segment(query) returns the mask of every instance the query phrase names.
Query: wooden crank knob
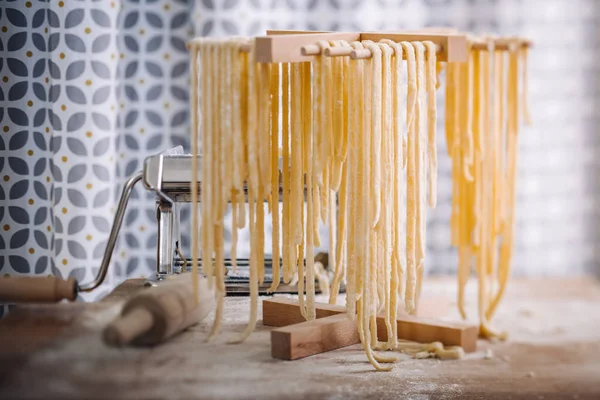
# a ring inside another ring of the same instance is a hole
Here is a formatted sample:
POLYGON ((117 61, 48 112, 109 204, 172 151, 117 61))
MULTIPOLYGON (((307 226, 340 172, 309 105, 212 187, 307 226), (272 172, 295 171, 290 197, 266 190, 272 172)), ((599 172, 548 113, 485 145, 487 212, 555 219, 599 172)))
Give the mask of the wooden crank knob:
POLYGON ((64 299, 72 301, 76 299, 78 291, 77 281, 72 277, 66 280, 56 277, 11 277, 0 279, 0 302, 5 303, 50 303, 60 301, 64 299))

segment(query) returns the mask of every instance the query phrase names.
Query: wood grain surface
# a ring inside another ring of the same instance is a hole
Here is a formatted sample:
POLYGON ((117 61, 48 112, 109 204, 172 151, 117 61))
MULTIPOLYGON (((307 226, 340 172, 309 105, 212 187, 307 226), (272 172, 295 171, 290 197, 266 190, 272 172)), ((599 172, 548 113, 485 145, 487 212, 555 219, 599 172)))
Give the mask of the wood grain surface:
MULTIPOLYGON (((102 303, 18 307, 0 322, 0 399, 161 399, 165 398, 180 399, 198 398, 211 399, 395 399, 401 397, 420 399, 455 398, 486 399, 600 399, 600 284, 593 280, 553 280, 519 281, 510 282, 507 295, 494 322, 494 328, 510 332, 510 341, 495 343, 479 340, 478 351, 459 361, 415 360, 403 356, 390 373, 376 373, 369 365, 360 346, 356 345, 291 362, 275 360, 270 355, 270 328, 259 323, 255 332, 243 344, 231 345, 225 343, 244 329, 247 323, 249 303, 247 298, 227 298, 222 333, 212 344, 204 342, 211 324, 211 317, 162 345, 151 349, 126 348, 116 349, 105 346, 101 339, 102 328, 119 312, 120 301, 128 295, 121 288, 102 303)), ((429 279, 424 287, 423 296, 446 296, 451 302, 456 296, 455 280, 437 281, 429 279)), ((472 318, 476 316, 476 284, 469 283, 467 311, 472 318)), ((455 319, 458 315, 453 307, 448 318, 455 319)))

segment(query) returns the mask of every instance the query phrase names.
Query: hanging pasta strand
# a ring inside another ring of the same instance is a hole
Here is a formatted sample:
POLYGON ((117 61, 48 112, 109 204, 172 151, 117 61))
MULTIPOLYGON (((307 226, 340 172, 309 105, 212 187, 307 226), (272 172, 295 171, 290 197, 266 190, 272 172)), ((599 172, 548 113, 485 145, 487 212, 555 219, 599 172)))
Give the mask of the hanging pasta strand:
POLYGON ((369 153, 365 155, 367 166, 364 170, 366 185, 364 186, 363 201, 368 210, 364 212, 367 219, 365 229, 370 230, 367 253, 365 259, 365 268, 369 268, 368 279, 364 284, 368 289, 369 298, 365 300, 369 303, 368 313, 364 316, 368 321, 370 345, 374 349, 377 345, 377 334, 376 317, 380 310, 378 304, 384 303, 384 295, 381 285, 383 276, 381 254, 382 235, 377 227, 381 211, 381 156, 382 102, 382 52, 378 45, 371 41, 364 41, 366 48, 371 51, 372 57, 367 63, 368 77, 366 81, 367 87, 367 93, 365 105, 369 127, 369 133, 367 137, 369 153))
MULTIPOLYGON (((320 80, 322 92, 319 107, 321 113, 320 126, 320 132, 314 137, 319 136, 321 140, 319 144, 321 148, 316 152, 321 155, 320 160, 320 165, 315 174, 318 184, 315 194, 315 208, 314 213, 316 220, 314 225, 315 233, 315 242, 320 246, 320 241, 318 229, 318 221, 319 217, 325 225, 328 220, 329 200, 331 180, 330 176, 332 173, 331 169, 334 158, 334 152, 333 147, 334 143, 333 122, 333 96, 334 86, 332 69, 333 67, 333 60, 329 57, 325 57, 321 64, 321 80, 320 80)), ((323 44, 322 49, 335 45, 335 42, 320 42, 323 44)))
POLYGON ((342 168, 341 182, 338 194, 338 207, 336 207, 335 198, 332 197, 332 212, 337 208, 338 215, 336 236, 335 243, 336 245, 335 250, 336 254, 333 262, 334 268, 334 275, 331 286, 329 301, 330 304, 336 304, 341 282, 345 276, 346 264, 346 253, 345 255, 347 234, 348 212, 347 200, 348 192, 348 170, 346 162, 342 168))
POLYGON ((260 173, 259 177, 257 210, 256 214, 257 222, 258 245, 257 250, 259 253, 257 259, 259 284, 263 284, 265 276, 264 251, 265 229, 265 209, 263 201, 269 197, 271 190, 271 164, 270 149, 271 141, 270 134, 271 130, 270 115, 271 108, 270 104, 271 100, 270 91, 270 69, 271 65, 266 63, 256 63, 258 70, 258 96, 260 107, 258 107, 258 138, 259 169, 260 173))
MULTIPOLYGON (((352 299, 356 303, 357 311, 360 310, 359 323, 362 327, 362 332, 369 331, 370 315, 370 282, 368 278, 370 269, 369 260, 370 231, 367 227, 369 223, 368 201, 370 138, 370 123, 371 91, 368 82, 371 78, 371 70, 368 59, 360 63, 362 67, 360 81, 362 88, 362 97, 364 101, 358 104, 355 112, 359 113, 360 130, 357 139, 360 144, 356 152, 357 163, 355 196, 356 202, 355 210, 357 214, 354 235, 351 242, 356 246, 357 253, 355 257, 356 269, 355 288, 356 298, 352 299)), ((370 335, 368 340, 366 333, 362 333, 363 340, 370 348, 370 335)), ((362 42, 359 47, 364 49, 362 42)))
POLYGON ((426 51, 426 74, 427 110, 428 141, 427 144, 428 168, 429 207, 435 208, 437 201, 437 150, 436 139, 437 131, 436 127, 437 121, 436 96, 437 82, 437 76, 436 45, 430 41, 425 41, 424 44, 426 51))
POLYGON ((292 232, 291 222, 292 218, 291 214, 290 195, 290 147, 289 149, 290 138, 290 64, 286 63, 282 65, 282 99, 282 130, 281 134, 282 138, 282 231, 282 251, 283 257, 282 261, 283 275, 283 279, 286 284, 291 281, 294 271, 291 258, 293 246, 290 240, 292 232))
MULTIPOLYGON (((346 307, 349 318, 355 319, 358 312, 362 313, 362 309, 357 304, 357 300, 362 296, 362 257, 364 244, 364 237, 360 232, 361 225, 358 217, 361 186, 360 156, 364 145, 365 130, 363 121, 362 104, 354 99, 364 99, 363 74, 364 76, 364 60, 349 63, 348 78, 348 141, 352 143, 358 143, 360 146, 349 146, 346 165, 348 177, 347 199, 348 203, 347 210, 347 216, 357 216, 348 220, 347 242, 355 245, 346 245, 346 258, 347 262, 346 279, 347 288, 346 293, 346 307)), ((364 47, 361 42, 352 42, 351 46, 355 49, 360 49, 364 47)))
POLYGON ((522 75, 521 80, 519 87, 521 88, 521 94, 520 101, 522 109, 521 110, 525 124, 530 125, 532 122, 532 120, 529 108, 528 81, 528 52, 529 50, 527 46, 522 46, 519 50, 519 57, 518 61, 521 65, 520 66, 522 75))
MULTIPOLYGON (((217 336, 223 316, 225 277, 224 221, 227 209, 231 206, 231 257, 236 259, 238 230, 245 226, 248 203, 250 239, 250 305, 248 326, 232 342, 243 341, 256 328, 259 286, 265 280, 265 224, 272 221, 272 282, 267 291, 276 292, 280 282, 297 282, 300 312, 308 320, 316 318, 315 277, 323 291, 328 290, 320 266, 314 262, 314 250, 321 245, 319 226, 329 226, 329 261, 334 274, 329 301, 336 304, 341 285, 345 281, 347 317, 357 320, 358 332, 367 358, 377 370, 389 370, 396 357, 384 356, 379 350, 445 352, 459 358, 462 352, 433 343, 425 346, 397 342, 397 308, 400 303, 411 315, 417 311, 425 267, 427 208, 437 205, 436 89, 440 86, 439 75, 443 68, 436 56, 437 46, 431 42, 356 41, 350 44, 340 40, 316 42, 323 55, 340 47, 369 53, 369 57, 313 57, 310 63, 256 63, 254 43, 249 53, 240 50, 248 44, 242 39, 197 39, 191 49, 192 154, 199 154, 197 135, 202 135, 202 158, 194 160, 192 176, 192 257, 197 261, 200 243, 203 270, 217 299, 217 310, 209 338, 217 336), (387 341, 378 340, 377 315, 384 316, 387 341)), ((465 285, 474 266, 479 280, 478 303, 481 336, 505 337, 491 329, 491 319, 504 293, 512 254, 516 156, 519 116, 528 118, 526 80, 526 50, 515 48, 509 52, 507 68, 503 51, 479 43, 493 44, 494 38, 487 38, 470 47, 467 63, 446 65, 446 134, 448 153, 452 162, 452 188, 451 243, 458 248, 458 308, 465 315, 465 285)))
POLYGON ((279 103, 281 95, 279 83, 281 64, 273 64, 271 71, 271 85, 270 89, 271 105, 271 114, 270 118, 271 124, 271 147, 270 151, 271 161, 271 191, 269 199, 270 210, 272 217, 272 283, 267 292, 271 293, 277 290, 280 282, 280 226, 279 197, 280 178, 279 169, 279 128, 280 114, 279 103))
POLYGON ((418 306, 424 269, 425 251, 425 240, 426 193, 427 171, 426 167, 427 155, 427 125, 426 86, 425 55, 425 48, 422 42, 413 42, 416 54, 417 74, 417 101, 415 121, 415 134, 418 136, 415 140, 415 154, 416 208, 415 252, 416 256, 416 279, 415 308, 418 306))
POLYGON ((476 181, 480 207, 477 215, 479 228, 476 233, 479 238, 479 250, 476 255, 475 261, 476 265, 476 270, 479 281, 478 300, 478 305, 480 324, 480 330, 483 335, 487 335, 489 330, 487 319, 485 312, 489 298, 489 291, 487 275, 487 266, 489 247, 489 238, 487 234, 489 227, 489 200, 488 161, 490 156, 487 150, 487 145, 489 141, 489 136, 486 121, 488 100, 487 96, 487 83, 489 79, 489 59, 487 51, 478 51, 477 55, 480 67, 479 86, 479 92, 478 129, 477 133, 481 151, 477 154, 475 159, 476 165, 476 181))
POLYGON ((371 205, 371 215, 370 226, 375 227, 378 223, 381 211, 381 131, 382 119, 381 102, 382 84, 381 80, 382 70, 382 52, 378 45, 367 41, 366 48, 372 51, 372 56, 371 60, 372 66, 372 92, 371 123, 372 147, 371 145, 370 163, 372 184, 373 188, 372 193, 373 197, 371 205))
POLYGON ((393 326, 396 320, 392 312, 392 303, 398 294, 397 288, 391 287, 395 275, 392 271, 393 257, 393 229, 392 218, 394 187, 393 183, 394 161, 393 114, 392 89, 394 81, 392 79, 392 64, 391 60, 393 51, 388 43, 379 43, 383 55, 382 60, 383 77, 382 81, 383 91, 382 95, 383 111, 382 120, 383 124, 381 145, 382 153, 382 166, 383 180, 381 197, 382 201, 381 217, 378 222, 378 226, 383 244, 381 253, 383 258, 379 263, 379 267, 383 274, 383 279, 380 283, 384 296, 383 310, 385 311, 385 319, 388 341, 386 348, 391 348, 395 347, 390 338, 394 337, 393 326))
MULTIPOLYGON (((333 143, 333 153, 330 180, 331 189, 336 193, 340 188, 342 177, 342 169, 345 159, 345 149, 347 149, 347 141, 345 125, 347 121, 346 109, 347 99, 347 87, 344 83, 346 78, 348 59, 345 57, 339 57, 334 59, 332 79, 334 83, 334 88, 332 109, 333 115, 333 127, 332 131, 333 143)), ((334 41, 334 47, 349 47, 349 44, 345 41, 334 41)))
POLYGON ((230 247, 230 261, 233 275, 237 273, 237 253, 238 231, 237 225, 238 215, 238 202, 237 204, 238 197, 233 194, 231 202, 231 223, 230 227, 232 236, 230 247))
POLYGON ((244 183, 247 177, 247 169, 245 164, 247 139, 246 131, 247 109, 244 105, 247 94, 246 86, 241 84, 247 80, 247 53, 240 53, 240 47, 246 42, 242 39, 237 39, 236 44, 231 47, 231 80, 231 105, 228 111, 232 116, 232 134, 231 138, 233 150, 232 151, 233 156, 231 168, 232 178, 231 208, 232 212, 231 228, 232 232, 230 255, 233 273, 237 273, 237 252, 238 230, 245 226, 245 212, 244 183))
POLYGON ((305 241, 306 279, 306 319, 309 320, 315 319, 316 315, 315 305, 314 242, 314 225, 315 221, 314 212, 315 197, 313 191, 316 186, 314 181, 315 175, 312 169, 316 167, 315 158, 310 156, 314 149, 313 145, 315 136, 313 127, 311 123, 311 105, 312 101, 310 87, 306 82, 311 79, 311 65, 306 62, 303 66, 302 77, 304 82, 303 87, 302 99, 304 103, 304 125, 303 129, 304 139, 304 159, 307 160, 306 180, 307 194, 307 211, 305 241))
MULTIPOLYGON (((198 57, 204 62, 204 48, 196 46, 192 46, 190 52, 191 61, 190 65, 191 89, 190 97, 191 107, 191 124, 190 128, 191 132, 192 170, 191 190, 192 210, 191 228, 192 232, 192 277, 195 278, 199 274, 198 267, 199 254, 198 249, 198 230, 199 224, 198 211, 198 161, 199 151, 198 147, 199 123, 199 87, 200 83, 198 77, 205 77, 205 71, 198 62, 198 57)), ((197 279, 192 279, 192 284, 195 304, 197 305, 199 300, 199 284, 197 279)))
POLYGON ((472 110, 473 105, 474 55, 470 50, 469 61, 465 64, 458 64, 450 63, 447 70, 448 76, 446 102, 446 116, 447 144, 452 160, 452 171, 453 180, 451 230, 452 234, 452 244, 458 247, 458 294, 457 302, 459 311, 464 319, 466 316, 464 301, 464 291, 471 270, 472 240, 472 211, 469 206, 469 196, 473 180, 470 167, 473 163, 473 136, 472 132, 473 116, 472 110), (467 108, 467 112, 460 112, 467 108))
MULTIPOLYGON (((248 86, 245 84, 248 80, 248 53, 244 52, 239 52, 239 49, 233 49, 238 54, 234 54, 232 67, 233 71, 238 71, 238 74, 234 73, 233 96, 233 134, 234 148, 233 171, 233 190, 231 206, 233 211, 232 214, 232 239, 230 257, 232 260, 232 272, 236 274, 237 270, 236 260, 237 254, 238 229, 244 228, 246 221, 246 200, 244 194, 244 187, 245 183, 248 179, 248 136, 247 132, 248 128, 248 109, 246 101, 248 97, 248 86)), ((240 46, 246 42, 243 39, 239 39, 240 46)))
MULTIPOLYGON (((250 258, 249 283, 250 289, 250 316, 248 325, 238 338, 231 339, 228 343, 233 344, 239 343, 243 341, 254 331, 258 317, 258 278, 256 256, 256 222, 255 217, 257 204, 255 195, 250 187, 248 191, 249 207, 250 246, 251 247, 250 258)), ((263 206, 261 201, 260 206, 263 206)))
POLYGON ((479 62, 475 63, 477 55, 474 51, 470 51, 468 64, 460 66, 460 84, 459 107, 463 109, 467 108, 467 112, 460 113, 459 120, 460 137, 456 150, 456 183, 458 197, 455 202, 459 210, 458 240, 459 252, 459 286, 458 301, 460 314, 466 319, 464 303, 464 291, 471 271, 472 260, 476 245, 479 241, 478 236, 474 234, 476 221, 476 207, 477 201, 475 200, 476 190, 474 175, 475 175, 475 152, 480 148, 475 146, 476 120, 474 110, 475 104, 479 107, 479 102, 475 101, 479 83, 479 62), (477 86, 474 84, 477 78, 477 86))
MULTIPOLYGON (((349 80, 349 65, 347 57, 338 58, 338 64, 334 70, 336 78, 336 88, 334 104, 334 143, 334 157, 331 178, 331 189, 337 193, 337 208, 336 199, 332 194, 331 214, 337 209, 335 248, 330 244, 331 252, 335 250, 335 256, 330 262, 334 269, 334 276, 332 281, 329 301, 331 305, 336 303, 341 282, 345 278, 347 261, 346 248, 348 216, 348 164, 347 160, 349 125, 349 111, 348 107, 349 85, 344 84, 349 80)), ((351 47, 347 41, 340 41, 336 44, 343 47, 351 47)))
POLYGON ((358 299, 357 304, 359 310, 358 321, 362 345, 371 364, 378 370, 390 370, 391 367, 382 367, 374 356, 373 346, 377 339, 375 329, 375 337, 373 338, 372 316, 376 313, 376 307, 374 303, 378 293, 373 293, 373 281, 376 282, 377 274, 372 267, 375 263, 369 257, 377 253, 372 250, 377 239, 372 237, 373 218, 377 209, 369 205, 369 197, 371 193, 371 148, 374 142, 379 143, 373 130, 380 122, 372 122, 373 115, 379 115, 380 99, 374 98, 378 89, 376 85, 373 89, 371 81, 376 84, 377 78, 374 71, 377 67, 380 75, 381 52, 377 46, 371 42, 365 42, 365 47, 371 50, 374 59, 379 61, 366 60, 363 77, 363 84, 366 92, 363 111, 364 115, 363 128, 359 157, 360 172, 359 177, 360 192, 358 202, 358 210, 359 210, 357 231, 366 237, 360 247, 361 251, 358 261, 359 276, 357 282, 357 291, 362 292, 362 296, 358 299), (371 114, 372 107, 376 108, 371 114), (374 65, 376 61, 379 65, 374 65))
MULTIPOLYGON (((230 257, 233 273, 237 273, 237 249, 238 231, 237 227, 238 211, 237 203, 239 190, 242 189, 242 184, 241 173, 239 163, 240 154, 243 144, 240 140, 235 139, 241 138, 240 131, 241 127, 240 120, 239 99, 240 101, 239 84, 240 74, 230 74, 227 79, 229 80, 228 90, 229 102, 227 111, 232 117, 227 128, 231 130, 229 134, 231 155, 233 155, 228 172, 230 175, 230 189, 225 191, 225 195, 230 198, 231 210, 232 215, 230 229, 231 227, 232 237, 230 251, 230 257)), ((230 46, 228 55, 230 64, 231 71, 240 71, 239 64, 239 49, 235 42, 230 46)))
POLYGON ((302 128, 303 124, 302 113, 302 94, 301 67, 298 63, 292 65, 291 78, 291 118, 291 141, 290 160, 291 166, 290 171, 291 189, 291 210, 289 248, 291 256, 293 256, 294 270, 297 270, 299 302, 301 313, 306 319, 306 309, 304 303, 304 256, 303 251, 304 235, 303 226, 304 228, 303 205, 304 194, 303 181, 304 172, 303 165, 303 133, 302 128))
POLYGON ((505 66, 506 52, 494 48, 494 37, 473 40, 486 45, 470 49, 468 62, 463 66, 449 64, 448 71, 446 121, 448 148, 452 158, 453 180, 453 200, 451 223, 453 243, 459 249, 458 272, 458 307, 462 316, 466 319, 464 288, 468 279, 473 261, 478 279, 478 300, 480 327, 480 334, 485 337, 505 338, 507 334, 497 332, 491 328, 491 320, 504 293, 509 274, 513 243, 515 179, 518 128, 520 115, 529 113, 525 105, 527 76, 523 66, 526 49, 514 47, 509 48, 507 74, 505 66), (459 109, 467 109, 467 113, 460 113, 459 109))
MULTIPOLYGON (((392 157, 393 166, 391 171, 392 187, 392 203, 390 219, 392 232, 391 269, 389 316, 390 321, 396 321, 397 317, 398 301, 402 302, 404 298, 404 284, 406 264, 406 234, 405 225, 406 217, 405 194, 406 183, 403 168, 405 131, 404 126, 406 119, 406 95, 407 87, 405 83, 405 72, 403 58, 403 50, 401 45, 389 40, 383 40, 393 49, 391 83, 393 90, 392 96, 391 147, 393 151, 392 157)), ((387 345, 388 349, 395 349, 398 343, 397 338, 397 323, 392 323, 387 345)))
POLYGON ((406 249, 407 267, 405 301, 405 309, 409 314, 413 314, 416 310, 416 305, 417 269, 416 236, 417 206, 418 198, 416 190, 417 181, 416 168, 416 145, 417 137, 415 112, 417 92, 416 61, 415 50, 412 43, 402 42, 401 45, 406 53, 408 69, 407 80, 408 84, 407 95, 407 125, 408 129, 407 142, 407 152, 406 156, 407 162, 406 183, 406 249))
POLYGON ((374 60, 378 58, 376 47, 371 41, 364 41, 364 48, 371 50, 373 55, 371 59, 365 60, 363 72, 364 101, 362 111, 363 115, 363 127, 364 143, 359 151, 360 157, 360 175, 359 216, 359 231, 365 237, 360 246, 362 250, 359 261, 360 269, 359 279, 362 278, 358 286, 362 289, 363 302, 362 307, 362 322, 365 333, 365 341, 371 350, 376 340, 371 333, 372 327, 372 315, 376 313, 376 304, 373 300, 378 296, 373 284, 376 284, 377 276, 376 269, 371 267, 377 263, 377 253, 376 248, 377 238, 376 233, 372 229, 372 218, 374 214, 374 209, 368 198, 372 195, 371 189, 372 185, 373 173, 371 166, 371 161, 374 132, 373 114, 377 114, 378 110, 373 110, 374 107, 379 107, 379 102, 373 98, 374 84, 374 60))
MULTIPOLYGON (((205 188, 211 187, 212 175, 212 155, 214 152, 212 149, 212 138, 210 134, 212 130, 212 125, 214 94, 211 77, 213 73, 213 64, 211 61, 214 57, 214 47, 211 41, 206 40, 200 44, 203 68, 202 101, 201 99, 203 120, 202 123, 202 186, 205 188)), ((213 276, 212 270, 213 238, 213 232, 209 231, 212 226, 211 209, 212 202, 209 190, 202 190, 201 196, 202 212, 201 228, 202 230, 202 255, 203 263, 202 268, 207 278, 207 282, 210 288, 212 288, 213 276)))
POLYGON ((516 168, 517 143, 519 114, 518 89, 518 74, 519 60, 517 51, 511 51, 508 56, 507 97, 508 111, 508 119, 506 137, 506 152, 507 158, 506 175, 504 179, 505 195, 503 206, 505 213, 502 232, 502 241, 500 246, 498 274, 499 286, 498 290, 491 302, 486 314, 490 320, 492 318, 497 307, 503 296, 510 273, 510 263, 512 255, 513 241, 516 168))
POLYGON ((192 264, 192 268, 197 274, 198 246, 197 227, 200 225, 203 268, 210 286, 214 286, 217 307, 213 324, 207 339, 211 340, 218 334, 222 320, 225 291, 224 279, 225 275, 224 254, 224 218, 228 203, 231 202, 235 214, 231 224, 235 235, 231 253, 235 254, 236 229, 242 225, 238 214, 241 190, 246 176, 244 128, 249 126, 249 122, 250 112, 240 107, 242 95, 241 86, 246 82, 245 65, 249 57, 239 52, 243 41, 239 39, 220 41, 212 39, 194 40, 192 47, 192 102, 196 105, 192 113, 192 171, 192 264), (203 152, 201 174, 202 189, 201 194, 202 206, 201 225, 198 216, 198 168, 196 155, 198 151, 196 134, 200 123, 198 114, 202 114, 202 146, 203 152), (202 73, 198 79, 198 56, 199 54, 202 73), (225 154, 233 155, 230 160, 225 161, 225 154), (223 83, 218 87, 214 81, 223 83))
MULTIPOLYGON (((212 224, 214 234, 215 260, 214 264, 216 285, 215 289, 216 305, 215 317, 207 340, 212 340, 218 335, 222 322, 225 292, 224 278, 225 274, 224 257, 223 219, 231 187, 231 173, 228 172, 228 167, 232 164, 223 160, 223 155, 231 152, 231 137, 232 131, 229 118, 215 118, 212 132, 210 133, 213 138, 212 142, 215 146, 213 154, 216 164, 213 169, 212 182, 222 182, 221 188, 216 185, 209 189, 213 195, 213 208, 216 212, 212 224)), ((236 43, 228 42, 223 46, 215 46, 216 55, 214 67, 217 72, 217 81, 225 83, 219 86, 217 92, 219 109, 228 116, 231 112, 230 96, 231 78, 230 70, 232 61, 230 57, 231 53, 229 49, 236 43)))

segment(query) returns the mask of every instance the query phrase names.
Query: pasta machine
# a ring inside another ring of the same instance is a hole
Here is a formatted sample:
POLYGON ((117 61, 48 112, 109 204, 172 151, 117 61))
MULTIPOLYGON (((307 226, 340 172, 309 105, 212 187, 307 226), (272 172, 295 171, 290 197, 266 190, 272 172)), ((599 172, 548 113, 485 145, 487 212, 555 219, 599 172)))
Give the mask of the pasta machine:
MULTIPOLYGON (((116 244, 129 199, 136 184, 141 181, 144 188, 156 194, 156 212, 158 228, 156 274, 146 284, 154 286, 153 281, 161 281, 170 275, 191 270, 191 260, 183 256, 180 247, 181 241, 180 228, 180 204, 191 202, 192 156, 184 154, 181 145, 162 153, 147 157, 144 162, 142 170, 134 174, 125 182, 116 211, 113 223, 98 273, 92 282, 81 284, 71 278, 64 280, 57 277, 12 279, 8 282, 0 282, 0 301, 29 302, 33 301, 46 302, 58 301, 62 299, 75 300, 78 292, 90 292, 102 284, 105 279, 116 244)), ((237 271, 232 273, 232 260, 225 259, 226 271, 225 284, 228 295, 249 295, 249 259, 236 259, 237 271)), ((265 275, 263 284, 259 288, 259 293, 266 293, 272 282, 272 260, 265 259, 265 275)), ((283 284, 281 281, 277 292, 288 293, 297 293, 296 284, 283 284)), ((315 255, 315 261, 326 268, 328 259, 326 252, 315 255)), ((201 272, 204 260, 199 259, 198 264, 201 272)), ((280 185, 280 202, 282 192, 280 185)), ((316 288, 320 287, 316 281, 316 288)), ((330 279, 322 276, 321 279, 330 279)))
MULTIPOLYGON (((119 231, 124 218, 128 201, 135 185, 141 181, 145 189, 156 193, 156 211, 158 232, 157 249, 156 279, 161 280, 169 275, 183 272, 191 269, 191 259, 183 257, 180 247, 181 243, 180 222, 180 204, 191 202, 192 156, 183 152, 183 147, 179 146, 159 154, 147 157, 143 164, 143 169, 130 177, 126 182, 123 188, 98 275, 92 283, 80 287, 80 291, 91 291, 100 285, 105 278, 116 243, 119 231)), ((249 294, 249 259, 236 259, 237 270, 235 274, 231 270, 232 260, 226 258, 225 262, 227 275, 225 281, 228 294, 249 294)), ((259 291, 265 294, 272 281, 272 260, 265 258, 265 279, 259 291)), ((281 283, 278 292, 291 293, 297 292, 297 286, 281 283)), ((318 253, 315 260, 327 267, 327 253, 318 253)), ((201 258, 198 262, 200 270, 203 262, 201 258)), ((202 174, 198 171, 198 178, 202 174)), ((198 162, 199 169, 202 163, 198 162)), ((280 186, 280 199, 282 193, 280 186)))

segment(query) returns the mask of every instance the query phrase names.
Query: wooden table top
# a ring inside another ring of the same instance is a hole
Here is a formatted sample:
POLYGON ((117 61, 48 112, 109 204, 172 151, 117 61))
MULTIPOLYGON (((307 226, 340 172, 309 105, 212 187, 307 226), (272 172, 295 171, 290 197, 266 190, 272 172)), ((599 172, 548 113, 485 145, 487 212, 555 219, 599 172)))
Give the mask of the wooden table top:
MULTIPOLYGON (((205 342, 211 318, 159 347, 114 349, 104 345, 100 335, 102 327, 118 313, 122 298, 138 288, 142 281, 129 282, 99 304, 63 304, 47 306, 20 306, 0 323, 0 398, 88 399, 197 398, 297 399, 364 398, 392 399, 404 396, 412 398, 561 398, 600 398, 600 284, 593 280, 516 280, 510 283, 510 288, 494 322, 496 328, 510 332, 510 340, 502 343, 479 342, 478 351, 459 361, 415 360, 402 356, 391 373, 375 373, 358 345, 294 361, 281 361, 270 358, 269 329, 258 323, 256 332, 243 344, 231 345, 224 343, 244 328, 248 313, 248 298, 227 298, 222 335, 212 343, 205 342)), ((456 293, 454 280, 427 280, 423 295, 446 295, 453 300, 456 293)), ((470 281, 468 291, 470 317, 476 316, 476 283, 470 281)), ((453 306, 447 319, 455 319, 459 316, 453 306)))

